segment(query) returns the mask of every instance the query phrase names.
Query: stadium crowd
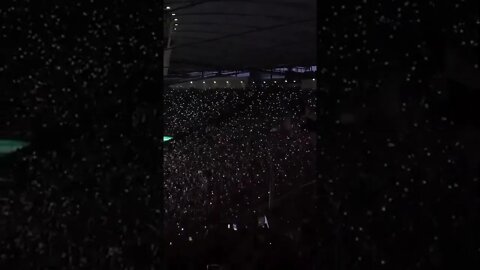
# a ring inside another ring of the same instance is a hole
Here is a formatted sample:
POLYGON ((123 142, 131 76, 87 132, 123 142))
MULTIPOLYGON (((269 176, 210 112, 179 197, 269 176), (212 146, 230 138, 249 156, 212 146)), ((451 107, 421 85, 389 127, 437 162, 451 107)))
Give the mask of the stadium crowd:
MULTIPOLYGON (((240 235, 258 237, 262 234, 258 229, 257 219, 266 214, 270 220, 269 229, 264 231, 275 235, 275 240, 284 238, 292 245, 299 239, 292 234, 307 220, 312 223, 315 204, 314 193, 308 195, 303 205, 295 191, 305 195, 306 191, 298 191, 303 184, 312 189, 315 178, 315 142, 314 130, 305 124, 312 115, 307 113, 315 107, 314 91, 289 88, 272 84, 271 86, 257 87, 253 85, 247 89, 191 89, 187 90, 169 89, 165 95, 165 133, 175 138, 164 149, 166 238, 172 250, 179 245, 184 251, 189 249, 184 246, 190 244, 192 254, 196 241, 208 246, 223 245, 223 253, 227 255, 222 260, 216 251, 209 255, 202 253, 201 261, 206 262, 212 257, 225 263, 231 258, 253 255, 251 248, 256 245, 243 243, 240 235), (291 208, 286 207, 288 196, 296 195, 297 205, 291 208), (268 208, 270 194, 272 202, 277 210, 274 215, 268 208)), ((282 248, 276 250, 294 262, 299 263, 298 252, 282 248)), ((237 265, 238 269, 250 269, 241 263, 253 263, 248 259, 237 265)), ((267 245, 266 250, 273 249, 267 245)))

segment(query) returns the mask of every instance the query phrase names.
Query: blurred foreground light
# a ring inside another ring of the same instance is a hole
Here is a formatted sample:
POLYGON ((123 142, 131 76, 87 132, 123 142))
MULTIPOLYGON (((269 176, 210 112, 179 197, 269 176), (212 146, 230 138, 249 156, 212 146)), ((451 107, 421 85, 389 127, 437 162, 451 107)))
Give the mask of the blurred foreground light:
POLYGON ((14 152, 27 146, 29 143, 24 141, 10 140, 0 140, 0 156, 6 155, 14 152))
POLYGON ((173 137, 167 136, 163 136, 163 142, 169 141, 173 139, 173 137))

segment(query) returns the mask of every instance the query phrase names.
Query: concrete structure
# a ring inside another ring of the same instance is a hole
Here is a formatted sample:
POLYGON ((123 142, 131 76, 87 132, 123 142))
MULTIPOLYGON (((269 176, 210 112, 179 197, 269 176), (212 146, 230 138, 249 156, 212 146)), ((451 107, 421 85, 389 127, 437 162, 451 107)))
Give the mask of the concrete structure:
POLYGON ((183 74, 194 71, 217 71, 221 69, 231 70, 236 69, 246 70, 253 69, 266 69, 279 67, 287 65, 294 66, 307 66, 316 65, 316 0, 287 0, 269 1, 265 0, 245 1, 197 1, 167 0, 165 4, 165 17, 169 19, 171 33, 168 48, 174 51, 165 51, 167 74, 183 74))
POLYGON ((183 82, 175 84, 170 87, 174 88, 183 89, 188 89, 192 88, 197 89, 203 89, 222 88, 243 89, 247 86, 249 82, 248 78, 222 77, 212 78, 200 80, 190 81, 183 82))
POLYGON ((172 37, 173 30, 172 19, 171 17, 167 17, 164 21, 164 34, 167 38, 166 44, 164 46, 163 70, 163 76, 167 76, 170 65, 170 61, 172 53, 171 47, 172 37))

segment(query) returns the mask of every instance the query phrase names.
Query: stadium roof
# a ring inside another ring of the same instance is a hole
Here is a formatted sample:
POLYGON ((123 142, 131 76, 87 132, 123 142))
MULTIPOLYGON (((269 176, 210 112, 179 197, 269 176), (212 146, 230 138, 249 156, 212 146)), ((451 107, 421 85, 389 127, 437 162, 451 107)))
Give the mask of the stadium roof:
POLYGON ((166 15, 171 19, 178 19, 174 22, 172 37, 172 53, 170 65, 170 73, 206 70, 217 70, 221 69, 238 70, 249 68, 267 68, 283 66, 305 66, 314 65, 316 61, 315 49, 316 43, 316 0, 205 0, 201 1, 167 0, 165 4, 166 15))

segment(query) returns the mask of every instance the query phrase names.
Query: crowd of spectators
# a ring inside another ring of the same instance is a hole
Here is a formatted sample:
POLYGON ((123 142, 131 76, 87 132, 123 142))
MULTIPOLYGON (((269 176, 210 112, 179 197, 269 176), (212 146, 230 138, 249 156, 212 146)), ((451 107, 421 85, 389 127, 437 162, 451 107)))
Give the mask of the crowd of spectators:
POLYGON ((0 62, 1 106, 8 102, 8 117, 2 116, 1 131, 26 127, 20 137, 31 141, 31 145, 14 154, 0 158, 1 183, 0 190, 0 269, 162 269, 164 253, 171 269, 196 269, 212 263, 242 269, 309 269, 315 248, 322 266, 328 269, 457 269, 462 263, 479 264, 479 184, 478 97, 478 14, 474 1, 409 1, 390 3, 375 0, 349 5, 340 2, 319 10, 319 69, 325 92, 320 91, 319 126, 315 136, 311 112, 316 106, 313 92, 274 85, 244 89, 177 90, 165 89, 165 109, 158 102, 162 87, 157 80, 160 69, 162 3, 128 5, 126 1, 78 1, 68 6, 62 0, 47 1, 18 0, 1 2, 0 62), (165 133, 175 138, 162 148, 160 111, 164 111, 165 133), (316 167, 315 152, 319 154, 321 167, 316 167), (163 158, 165 172, 158 171, 163 158), (314 188, 317 172, 319 189, 314 188))
MULTIPOLYGON (((0 269, 161 269, 164 265, 163 254, 184 244, 177 262, 181 262, 190 247, 196 245, 205 252, 205 261, 197 261, 202 268, 208 263, 216 263, 222 255, 221 237, 200 237, 204 235, 212 236, 217 228, 230 226, 239 232, 248 232, 242 250, 234 252, 238 261, 248 262, 240 256, 260 242, 267 248, 276 241, 269 238, 266 231, 257 230, 257 217, 268 215, 271 229, 283 223, 296 223, 287 230, 280 230, 280 239, 306 222, 301 213, 296 217, 267 214, 269 183, 275 184, 272 204, 279 204, 277 198, 296 190, 314 174, 314 135, 301 126, 303 110, 307 107, 312 111, 314 104, 311 92, 275 87, 242 91, 226 89, 207 92, 191 91, 180 93, 165 90, 165 106, 160 105, 162 88, 158 75, 162 69, 160 55, 162 50, 161 31, 162 3, 129 5, 125 2, 108 3, 99 1, 80 2, 68 5, 60 1, 39 2, 20 0, 1 4, 0 12, 2 23, 0 37, 0 81, 3 91, 1 96, 2 112, 1 133, 28 141, 30 146, 0 159, 2 184, 0 188, 0 269), (165 149, 165 182, 161 182, 162 110, 166 110, 164 130, 175 138, 165 149), (250 223, 252 231, 244 231, 250 223)), ((228 245, 233 248, 237 242, 231 240, 228 245)))
POLYGON ((293 234, 307 220, 312 223, 315 204, 314 194, 301 189, 304 184, 306 189, 314 187, 316 168, 314 130, 305 123, 313 117, 311 112, 315 105, 314 91, 273 85, 258 87, 252 86, 246 89, 192 89, 186 90, 170 89, 165 92, 165 133, 175 138, 164 148, 165 188, 165 212, 166 238, 172 251, 178 249, 176 253, 189 252, 202 255, 200 262, 221 262, 234 265, 235 258, 240 261, 235 269, 257 269, 259 261, 273 263, 285 262, 280 255, 299 264, 300 247, 296 252, 288 249, 298 245, 299 237, 293 234), (277 260, 246 258, 256 252, 276 254, 277 260), (248 238, 269 237, 265 248, 254 251, 256 244, 248 238), (270 219, 269 228, 262 233, 257 224, 257 219, 265 215, 270 219), (224 258, 219 257, 218 251, 207 254, 194 249, 199 246, 210 250, 216 246, 222 246, 224 258), (292 203, 290 196, 295 197, 297 203, 294 208, 287 204, 292 203), (302 204, 299 193, 306 197, 302 204), (275 247, 269 246, 273 240, 275 247), (269 197, 271 206, 269 211, 269 197))

